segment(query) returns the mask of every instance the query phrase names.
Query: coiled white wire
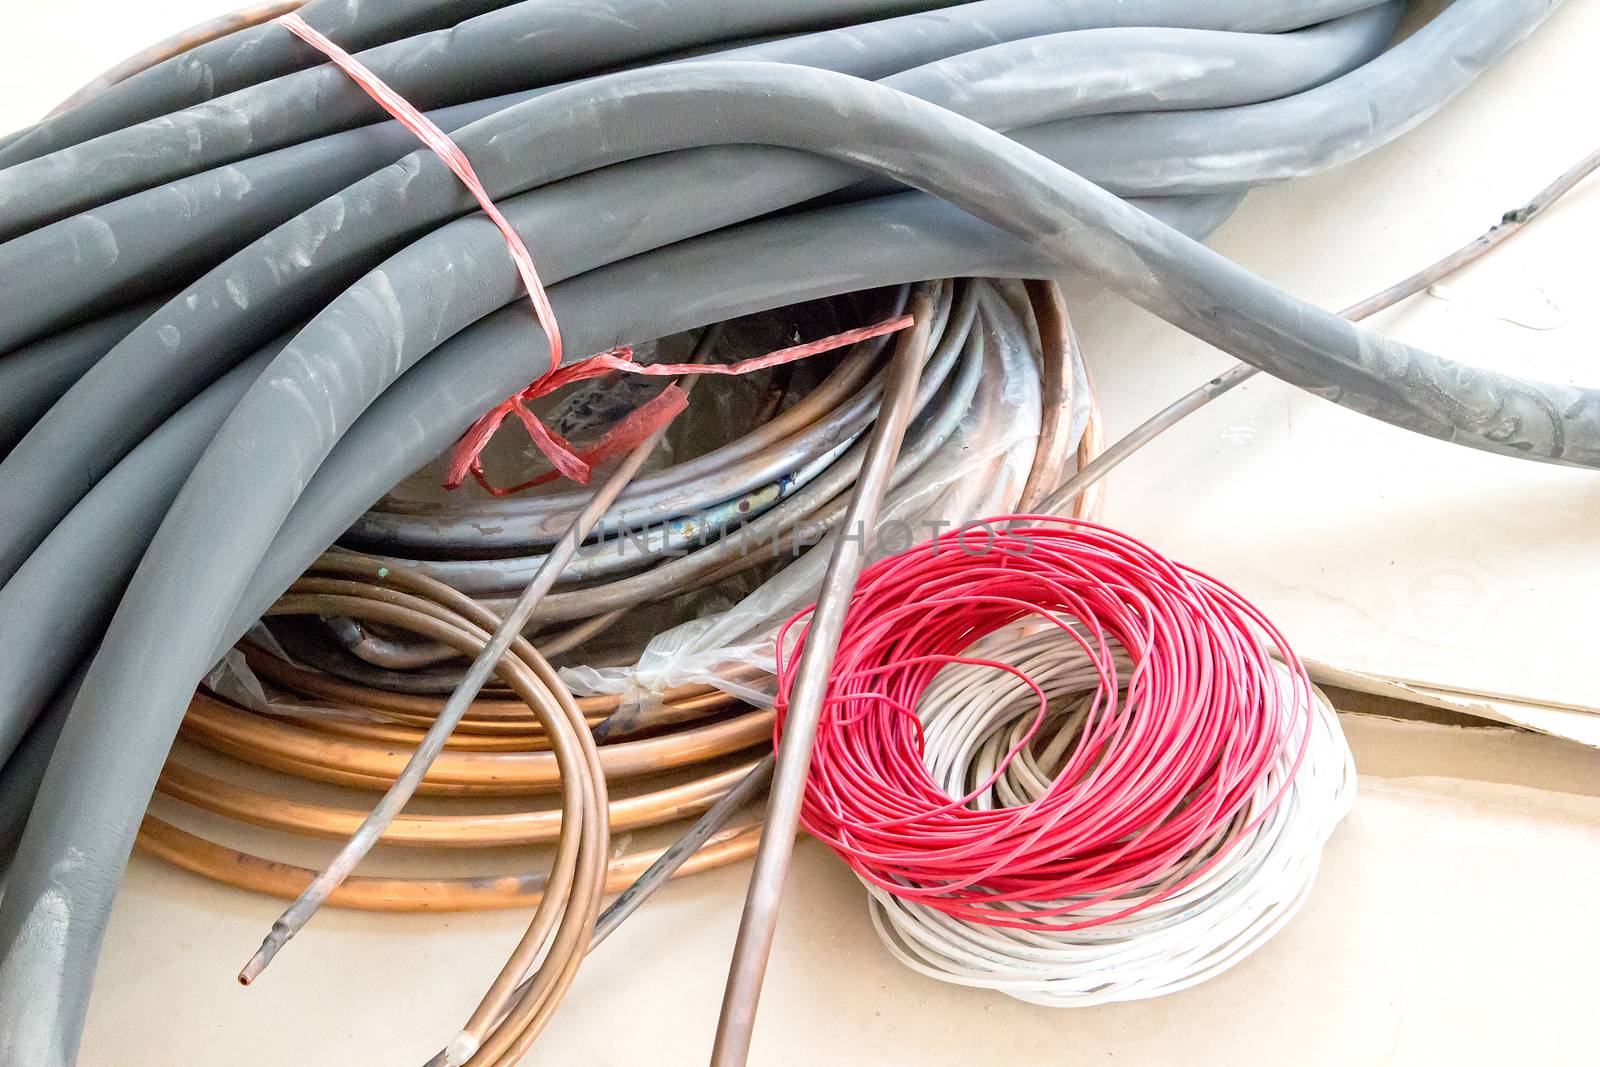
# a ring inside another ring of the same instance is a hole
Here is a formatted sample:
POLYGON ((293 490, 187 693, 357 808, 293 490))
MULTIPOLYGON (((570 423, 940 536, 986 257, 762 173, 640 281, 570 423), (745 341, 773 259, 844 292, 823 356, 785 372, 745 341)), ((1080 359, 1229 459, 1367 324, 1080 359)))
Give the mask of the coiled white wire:
MULTIPOLYGON (((1287 924, 1308 897, 1327 839, 1354 802, 1357 774, 1334 710, 1315 689, 1309 737, 1298 772, 1293 765, 1308 718, 1292 714, 1279 759, 1246 806, 1224 829, 1156 882, 1025 929, 974 924, 868 884, 871 918, 880 939, 905 966, 942 982, 996 990, 1030 1003, 1066 1007, 1141 999, 1173 993, 1214 977, 1253 953, 1287 924), (1116 914, 1181 882, 1232 842, 1223 859, 1178 892, 1126 917, 1076 931, 1057 928, 1074 920, 1116 914), (1291 773, 1293 778, 1276 809, 1248 830, 1291 773)), ((926 731, 925 764, 946 793, 963 796, 982 782, 1028 729, 1039 708, 1035 694, 1018 677, 989 668, 959 665, 946 668, 929 685, 917 710, 926 731)), ((968 654, 1015 665, 1032 677, 1050 699, 1050 714, 1038 737, 975 804, 984 808, 1026 804, 1041 795, 1077 737, 1098 677, 1079 645, 1038 620, 1001 629, 975 643, 968 654)), ((1010 905, 1020 915, 1065 903, 1010 905)), ((1296 691, 1286 670, 1279 669, 1285 695, 1296 691)), ((1118 652, 1119 677, 1132 664, 1118 652)))

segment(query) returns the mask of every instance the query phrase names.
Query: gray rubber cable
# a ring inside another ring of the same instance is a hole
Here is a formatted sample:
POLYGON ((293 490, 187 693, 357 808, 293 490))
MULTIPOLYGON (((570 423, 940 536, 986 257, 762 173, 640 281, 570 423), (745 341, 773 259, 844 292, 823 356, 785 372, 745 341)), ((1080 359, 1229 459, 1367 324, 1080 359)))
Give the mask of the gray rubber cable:
MULTIPOLYGON (((414 155, 315 207, 231 259, 147 321, 63 399, 0 466, 0 494, 21 502, 9 528, 0 532, 0 578, 17 565, 36 540, 102 472, 187 395, 226 365, 230 353, 243 353, 290 324, 285 315, 304 301, 317 299, 375 263, 378 251, 401 236, 469 209, 468 199, 452 176, 431 156, 414 155), (129 418, 86 425, 79 412, 102 409, 113 401, 131 408, 129 418)), ((854 170, 782 150, 742 147, 679 155, 647 199, 609 198, 598 203, 677 203, 734 182, 760 182, 769 195, 760 210, 769 210, 848 183, 854 170)), ((514 168, 529 129, 557 121, 562 94, 553 94, 496 114, 461 131, 460 140, 470 153, 477 144, 492 143, 506 155, 484 153, 478 171, 496 196, 537 183, 514 168)), ((1416 92, 1419 108, 1433 98, 1416 92)), ((591 165, 612 161, 601 155, 591 165)))
MULTIPOLYGON (((128 79, 72 110, 16 133, 0 149, 1 169, 142 121, 164 115, 320 62, 322 58, 273 25, 245 29, 199 46, 128 79)), ((298 11, 303 19, 349 49, 362 50, 403 37, 455 23, 512 2, 505 0, 312 0, 298 11)))
POLYGON ((239 365, 185 407, 182 418, 170 419, 90 491, 0 591, 0 646, 8 651, 0 660, 0 765, 5 762, 40 708, 98 638, 115 607, 117 593, 134 570, 184 480, 235 405, 286 342, 286 338, 239 365), (50 625, 40 625, 39 609, 52 610, 50 625))
POLYGON ((0 458, 93 366, 166 300, 146 301, 97 318, 42 339, 0 359, 0 458))
MULTIPOLYGON (((451 26, 360 52, 362 63, 419 108, 438 108, 490 95, 551 84, 692 45, 765 33, 817 29, 921 8, 945 6, 940 0, 809 0, 804 4, 752 4, 744 0, 589 0, 571 3, 525 0, 451 26)), ((86 141, 0 170, 0 238, 8 237, 125 194, 314 136, 380 120, 384 113, 336 66, 323 63, 86 141)), ((290 47, 312 61, 319 55, 306 44, 291 39, 290 47)), ((260 30, 292 38, 286 30, 268 25, 260 30)))
MULTIPOLYGON (((1150 107, 1216 107, 1268 99, 1309 88, 1375 56, 1393 29, 1399 5, 1390 4, 1369 16, 1348 18, 1287 36, 1156 28, 1085 31, 1026 39, 1016 48, 987 48, 962 57, 974 34, 953 41, 948 33, 915 49, 872 40, 873 67, 900 88, 1006 129, 1083 113, 1150 107), (956 63, 925 62, 934 46, 955 50, 956 63), (1020 67, 1007 77, 1007 64, 1020 67)), ((414 136, 392 121, 337 134, 248 158, 123 197, 0 243, 0 270, 17 279, 14 299, 0 309, 0 353, 25 342, 115 293, 126 300, 151 283, 152 266, 183 264, 197 274, 235 248, 415 148, 414 136)), ((861 50, 841 47, 841 30, 782 42, 782 54, 810 66, 861 74, 861 50)), ((439 110, 430 117, 450 131, 530 97, 524 92, 439 110)), ((726 51, 725 57, 768 58, 777 45, 726 51)))
MULTIPOLYGON (((1389 38, 1400 5, 1391 4, 1309 29, 1277 35, 1157 28, 1072 31, 961 54, 887 77, 887 83, 1002 129, 1090 113, 1239 105, 1304 91, 1373 58, 1389 38)), ((389 121, 259 155, 119 199, 0 244, 0 272, 15 278, 14 297, 0 313, 0 352, 32 339, 111 297, 138 297, 180 263, 196 275, 318 200, 415 149, 414 134, 389 121)), ((448 132, 530 97, 527 92, 440 110, 429 116, 448 132)), ((806 54, 809 66, 826 66, 832 54, 806 54)))

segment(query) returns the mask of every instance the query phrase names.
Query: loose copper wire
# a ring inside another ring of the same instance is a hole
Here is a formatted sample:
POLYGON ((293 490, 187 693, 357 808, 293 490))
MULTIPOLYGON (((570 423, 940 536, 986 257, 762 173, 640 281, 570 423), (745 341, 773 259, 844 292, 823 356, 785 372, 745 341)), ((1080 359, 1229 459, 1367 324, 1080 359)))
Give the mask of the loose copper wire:
MULTIPOLYGON (((1077 469, 1080 473, 1091 465, 1106 449, 1104 418, 1097 391, 1094 387, 1092 377, 1086 365, 1085 369, 1090 405, 1083 435, 1079 445, 1077 469)), ((1070 517, 1098 522, 1104 512, 1106 499, 1106 485, 1101 481, 1092 485, 1074 499, 1070 517)))
MULTIPOLYGON (((544 761, 563 795, 563 814, 557 826, 555 861, 528 928, 473 1017, 505 1020, 486 1037, 491 1044, 531 1041, 573 980, 596 919, 603 885, 609 829, 603 817, 607 804, 604 774, 585 720, 554 670, 527 642, 518 637, 494 669, 539 718, 552 742, 552 752, 529 754, 544 761)), ((327 591, 291 593, 273 607, 273 613, 340 614, 421 634, 472 655, 488 641, 492 613, 416 575, 401 574, 391 586, 349 594, 341 582, 308 584, 327 591), (458 614, 439 602, 460 601, 464 610, 458 614), (404 592, 406 588, 434 593, 434 600, 404 592)), ((271 953, 259 954, 239 977, 248 983, 271 953)), ((269 939, 274 949, 293 934, 280 922, 269 939)), ((345 561, 334 566, 360 572, 360 561, 345 561)))
MULTIPOLYGON (((548 879, 543 871, 520 874, 458 878, 395 878, 354 875, 329 898, 332 905, 366 910, 400 912, 473 911, 521 908, 540 902, 548 879)), ((223 846, 177 827, 156 816, 145 815, 137 838, 140 850, 183 869, 230 886, 285 899, 296 897, 318 872, 223 846)), ((678 875, 692 874, 746 858, 753 852, 761 830, 758 819, 724 829, 680 868, 678 875)), ((635 852, 610 860, 607 866, 604 893, 622 891, 666 849, 635 852)))
MULTIPOLYGON (((252 825, 297 835, 336 839, 347 837, 360 825, 365 813, 356 809, 332 807, 291 799, 226 780, 179 762, 169 761, 158 784, 158 794, 202 810, 252 825)), ((441 848, 486 848, 548 843, 556 838, 562 818, 558 809, 500 813, 454 814, 404 814, 395 820, 381 838, 387 844, 441 848)), ((698 815, 709 808, 754 767, 755 760, 695 780, 609 801, 609 822, 614 832, 646 828, 698 815)))
MULTIPOLYGON (((552 742, 552 752, 533 754, 547 762, 563 797, 551 870, 525 934, 481 1004, 478 1015, 504 1016, 506 1031, 488 1035, 491 1040, 518 1041, 537 1032, 570 985, 594 925, 605 878, 608 827, 604 817, 607 807, 604 773, 586 724, 572 697, 548 663, 526 642, 518 638, 495 669, 542 722, 552 742)), ((375 595, 345 595, 334 592, 290 594, 273 607, 276 612, 338 613, 399 628, 440 640, 470 656, 488 640, 488 630, 436 603, 387 586, 375 595)), ((393 585, 429 590, 430 586, 407 575, 393 585)), ((255 960, 239 977, 248 983, 260 969, 255 960)), ((274 926, 275 948, 291 934, 274 926)), ((483 619, 488 613, 472 604, 470 614, 483 619)), ((437 590, 441 601, 454 598, 437 590)))
POLYGON ((1058 284, 1047 280, 1028 280, 1024 286, 1033 314, 1040 344, 1040 361, 1043 392, 1041 425, 1034 460, 1017 505, 1018 512, 1028 512, 1061 482, 1072 457, 1068 450, 1074 418, 1073 375, 1078 356, 1076 338, 1071 328, 1063 295, 1058 284))
MULTIPOLYGON (((391 781, 404 765, 409 753, 391 746, 330 736, 238 709, 204 693, 196 693, 181 735, 228 755, 271 769, 297 771, 326 783, 363 785, 391 781)), ((598 757, 608 779, 636 778, 668 768, 730 755, 759 745, 770 736, 772 712, 760 709, 677 733, 605 746, 598 757)), ((424 793, 490 796, 506 796, 548 793, 560 783, 555 759, 550 752, 456 752, 444 753, 424 780, 424 793)))

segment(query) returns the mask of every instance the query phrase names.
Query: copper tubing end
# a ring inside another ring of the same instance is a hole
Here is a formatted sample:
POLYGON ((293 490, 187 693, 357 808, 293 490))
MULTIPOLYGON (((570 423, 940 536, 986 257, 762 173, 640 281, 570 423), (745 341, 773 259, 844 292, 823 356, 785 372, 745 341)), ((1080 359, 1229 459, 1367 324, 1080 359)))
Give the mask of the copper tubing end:
POLYGON ((288 940, 288 931, 279 923, 271 930, 258 949, 238 975, 238 983, 243 986, 250 986, 270 963, 280 949, 288 940))

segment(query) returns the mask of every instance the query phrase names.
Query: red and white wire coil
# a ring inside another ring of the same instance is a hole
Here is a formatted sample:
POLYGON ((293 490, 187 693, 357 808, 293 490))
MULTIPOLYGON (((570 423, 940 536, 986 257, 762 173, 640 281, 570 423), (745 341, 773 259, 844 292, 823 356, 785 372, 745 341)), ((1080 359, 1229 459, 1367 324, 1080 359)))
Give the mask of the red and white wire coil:
MULTIPOLYGON (((1272 624, 1232 590, 1126 536, 1092 523, 1037 516, 1005 516, 940 538, 869 567, 858 584, 832 673, 805 800, 804 825, 848 861, 871 893, 874 924, 893 953, 922 973, 1047 1004, 1084 1004, 1173 992, 1231 966, 1282 927, 1307 894, 1325 841, 1353 800, 1354 772, 1337 720, 1272 624)), ((779 695, 789 689, 808 617, 801 614, 780 635, 779 695)))

